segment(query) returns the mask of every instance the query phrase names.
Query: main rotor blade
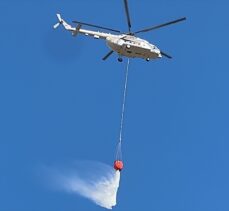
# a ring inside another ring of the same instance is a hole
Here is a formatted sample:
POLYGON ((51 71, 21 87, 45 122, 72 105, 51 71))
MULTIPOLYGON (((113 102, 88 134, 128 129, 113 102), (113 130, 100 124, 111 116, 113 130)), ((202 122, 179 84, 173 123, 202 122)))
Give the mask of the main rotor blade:
POLYGON ((173 58, 169 55, 161 51, 160 50, 161 55, 162 55, 170 59, 171 59, 173 58))
POLYGON ((133 34, 135 34, 139 33, 146 32, 157 29, 163 27, 173 24, 186 20, 186 17, 185 17, 172 21, 166 23, 151 27, 141 30, 138 31, 133 34))
POLYGON ((92 24, 90 24, 82 22, 77 21, 73 21, 71 22, 79 24, 93 27, 107 30, 120 33, 122 32, 118 30, 105 27, 92 24))
POLYGON ((109 56, 112 56, 110 55, 114 53, 114 51, 112 49, 107 55, 103 57, 104 62, 109 56))
POLYGON ((127 19, 128 27, 129 34, 131 31, 131 23, 129 11, 128 7, 128 3, 127 0, 124 0, 125 10, 126 15, 127 19))

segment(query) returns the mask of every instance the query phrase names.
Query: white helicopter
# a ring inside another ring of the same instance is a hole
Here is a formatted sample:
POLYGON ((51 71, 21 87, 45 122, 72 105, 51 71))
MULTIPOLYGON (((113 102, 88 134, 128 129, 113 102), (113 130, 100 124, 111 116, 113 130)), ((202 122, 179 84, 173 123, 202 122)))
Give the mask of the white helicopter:
POLYGON ((148 42, 148 41, 135 36, 137 34, 150 31, 172 24, 182 21, 186 20, 186 17, 185 17, 172 21, 158 25, 146 28, 135 32, 131 32, 131 22, 129 13, 128 4, 127 0, 124 0, 125 11, 127 19, 128 29, 128 33, 121 33, 121 31, 117 30, 96 25, 81 22, 77 21, 71 21, 78 25, 75 27, 71 26, 64 20, 62 18, 60 14, 56 14, 59 22, 54 25, 55 30, 59 25, 63 25, 66 30, 71 32, 74 37, 79 34, 83 34, 87 36, 91 36, 97 39, 105 39, 108 46, 111 49, 109 53, 102 58, 105 60, 115 52, 119 55, 118 60, 120 62, 122 62, 122 56, 130 58, 142 58, 149 62, 152 59, 160 58, 164 56, 171 59, 172 57, 158 49, 156 46, 148 42), (88 26, 115 32, 120 34, 114 34, 88 30, 80 28, 83 26, 88 26))

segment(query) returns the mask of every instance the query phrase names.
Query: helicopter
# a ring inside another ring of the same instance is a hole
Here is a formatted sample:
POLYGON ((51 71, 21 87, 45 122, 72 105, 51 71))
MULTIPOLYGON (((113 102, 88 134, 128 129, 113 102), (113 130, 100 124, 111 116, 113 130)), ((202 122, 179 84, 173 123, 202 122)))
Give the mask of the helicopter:
POLYGON ((70 25, 62 18, 60 14, 57 13, 58 23, 53 26, 56 30, 61 24, 67 31, 71 32, 73 36, 77 36, 78 34, 82 34, 88 36, 90 36, 96 39, 102 39, 106 40, 107 45, 111 50, 101 59, 105 60, 108 59, 115 51, 118 55, 118 61, 121 62, 123 61, 122 57, 135 58, 141 58, 149 61, 153 59, 162 58, 162 56, 166 57, 170 59, 173 58, 166 53, 160 50, 158 47, 144 39, 137 37, 136 35, 154 30, 173 24, 186 20, 186 17, 184 17, 168 22, 158 25, 152 26, 132 33, 131 27, 132 27, 130 15, 128 5, 128 0, 123 0, 124 2, 125 12, 127 20, 128 32, 126 33, 122 33, 118 30, 97 25, 82 22, 78 21, 71 21, 77 25, 75 27, 70 25), (107 30, 113 33, 107 33, 98 31, 94 31, 82 28, 82 26, 87 26, 100 29, 107 30))

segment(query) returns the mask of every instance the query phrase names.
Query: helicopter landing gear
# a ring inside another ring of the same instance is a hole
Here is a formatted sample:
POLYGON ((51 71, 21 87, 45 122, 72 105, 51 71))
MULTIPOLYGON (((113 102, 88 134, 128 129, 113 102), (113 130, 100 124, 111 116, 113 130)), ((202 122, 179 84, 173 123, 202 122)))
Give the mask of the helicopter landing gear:
POLYGON ((119 62, 122 62, 123 60, 120 56, 118 59, 119 62))
POLYGON ((148 58, 145 60, 148 62, 151 60, 148 58))

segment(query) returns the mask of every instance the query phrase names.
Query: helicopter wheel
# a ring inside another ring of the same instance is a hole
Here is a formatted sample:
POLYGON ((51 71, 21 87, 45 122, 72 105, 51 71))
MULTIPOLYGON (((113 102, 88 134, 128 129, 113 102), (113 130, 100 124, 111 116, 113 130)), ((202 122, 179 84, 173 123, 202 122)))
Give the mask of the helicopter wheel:
POLYGON ((119 62, 122 62, 123 60, 120 56, 118 59, 119 62))

